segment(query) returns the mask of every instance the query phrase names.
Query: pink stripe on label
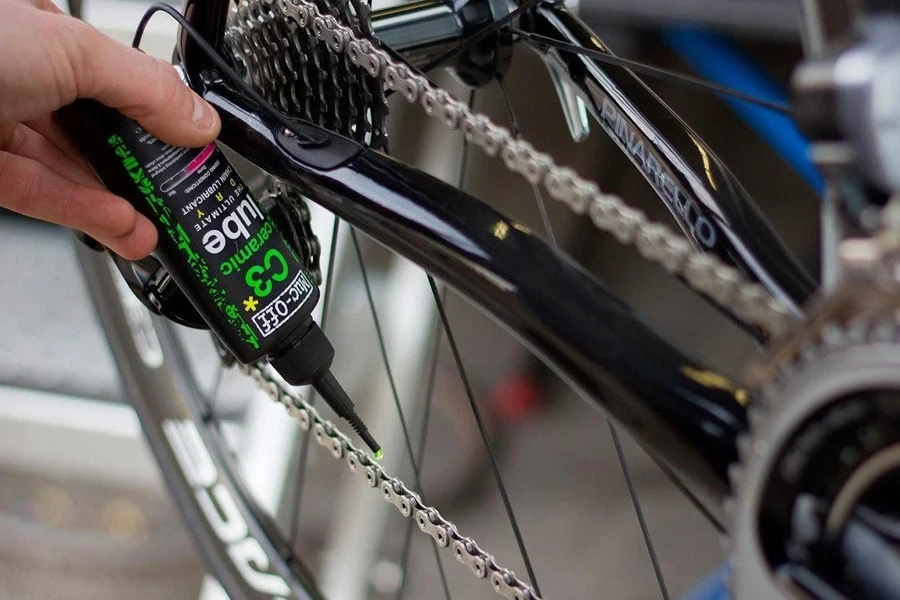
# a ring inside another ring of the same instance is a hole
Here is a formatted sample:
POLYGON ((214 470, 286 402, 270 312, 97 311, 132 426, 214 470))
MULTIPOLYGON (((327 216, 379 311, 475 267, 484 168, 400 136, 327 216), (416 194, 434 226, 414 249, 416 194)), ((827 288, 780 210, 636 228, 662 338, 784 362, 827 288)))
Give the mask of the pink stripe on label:
POLYGON ((211 156, 215 148, 215 144, 210 142, 203 150, 188 166, 185 170, 186 174, 189 175, 196 171, 199 167, 203 165, 207 159, 211 156))

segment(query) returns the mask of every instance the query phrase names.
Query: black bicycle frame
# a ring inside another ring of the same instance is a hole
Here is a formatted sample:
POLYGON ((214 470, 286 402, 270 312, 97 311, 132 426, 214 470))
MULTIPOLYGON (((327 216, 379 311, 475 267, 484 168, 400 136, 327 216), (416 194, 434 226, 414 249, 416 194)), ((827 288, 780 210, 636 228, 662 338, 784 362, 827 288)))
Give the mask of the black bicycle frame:
MULTIPOLYGON (((293 136, 221 76, 201 52, 183 36, 176 53, 193 87, 219 110, 223 125, 220 140, 271 174, 300 188, 306 195, 362 231, 425 268, 487 311, 551 365, 594 406, 601 408, 626 427, 657 460, 720 499, 728 492, 727 467, 736 460, 736 439, 746 428, 745 398, 725 380, 652 331, 626 304, 570 259, 524 228, 467 194, 409 166, 309 124, 298 123, 312 135, 293 136)), ((103 318, 121 344, 115 353, 136 399, 141 381, 154 381, 155 398, 138 398, 135 406, 174 495, 203 550, 208 565, 234 597, 269 598, 291 593, 298 597, 319 597, 307 572, 277 540, 278 536, 247 492, 232 482, 227 455, 199 452, 202 447, 219 448, 221 444, 198 441, 218 435, 213 425, 204 424, 197 391, 177 377, 161 388, 157 383, 165 367, 140 361, 139 351, 147 326, 134 327, 112 303, 103 318), (215 513, 208 515, 198 497, 213 494, 230 507, 232 522, 242 524, 241 535, 225 541, 215 513), (203 470, 184 457, 200 455, 203 470), (198 451, 178 453, 190 441, 198 451), (198 472, 218 474, 198 482, 198 472), (120 342, 131 335, 134 348, 120 342)), ((582 92, 600 123, 636 163, 697 243, 699 214, 717 228, 717 242, 707 248, 758 279, 772 291, 797 306, 814 287, 780 245, 750 201, 712 154, 662 102, 627 71, 610 77, 588 60, 570 59, 539 47, 535 48, 582 92), (643 115, 653 113, 657 128, 643 115), (641 140, 645 154, 634 151, 641 140)), ((558 6, 544 7, 518 25, 540 33, 598 47, 582 25, 558 6)), ((184 11, 196 28, 221 49, 227 1, 189 0, 184 11)), ((91 251, 81 249, 91 273, 107 267, 91 251)), ((175 346, 166 333, 159 337, 164 346, 175 346)), ((103 288, 102 278, 93 277, 92 288, 103 288)))
MULTIPOLYGON (((726 467, 735 460, 735 439, 745 426, 745 410, 732 391, 709 383, 717 378, 700 376, 708 370, 655 334, 617 297, 542 240, 470 196, 415 169, 325 131, 326 144, 306 149, 280 133, 280 126, 232 86, 183 40, 180 51, 192 86, 217 108, 224 122, 220 140, 269 173, 300 188, 310 198, 384 244, 421 265, 484 308, 545 359, 586 396, 628 427, 649 451, 719 496, 727 491, 726 467)), ((792 303, 803 302, 813 286, 790 258, 742 190, 682 122, 669 118, 668 129, 693 151, 691 162, 675 151, 675 144, 656 132, 650 143, 650 122, 640 114, 669 109, 630 74, 615 79, 640 98, 631 98, 590 61, 579 57, 571 61, 546 50, 545 57, 564 65, 575 84, 588 93, 597 118, 649 178, 666 182, 656 187, 696 241, 704 235, 696 230, 697 216, 708 216, 717 240, 709 249, 762 280, 769 288, 792 303), (691 166, 700 156, 709 185, 704 186, 691 166), (632 136, 643 136, 646 155, 636 155, 632 136), (732 192, 715 200, 709 186, 732 192), (645 166, 655 159, 652 173, 645 166)), ((539 8, 532 24, 539 32, 598 47, 586 29, 559 6, 539 8)), ((217 2, 189 2, 186 14, 216 42, 225 18, 217 2)))
MULTIPOLYGON (((309 124, 300 124, 322 142, 305 146, 221 76, 185 37, 177 50, 192 86, 217 108, 224 122, 220 140, 272 175, 301 189, 307 196, 382 243, 415 262, 481 306, 542 357, 591 402, 625 425, 652 455, 720 498, 728 491, 727 467, 736 460, 735 439, 746 428, 745 397, 723 382, 727 381, 657 335, 623 302, 579 266, 525 228, 463 192, 409 166, 309 124)), ((563 55, 539 45, 536 50, 579 90, 602 127, 618 143, 663 198, 699 250, 715 253, 756 279, 794 308, 805 301, 815 284, 791 258, 743 190, 710 150, 645 86, 627 70, 611 75, 584 57, 563 55)), ((597 49, 604 48, 581 23, 558 5, 544 6, 519 25, 545 35, 597 49)), ((185 13, 200 31, 220 47, 227 3, 190 0, 185 13)))
POLYGON ((550 248, 545 241, 476 199, 420 171, 343 138, 318 130, 329 138, 328 145, 302 149, 280 133, 281 126, 262 115, 223 80, 207 80, 198 86, 224 119, 220 140, 271 174, 300 188, 310 198, 454 287, 508 327, 576 386, 636 433, 644 443, 719 494, 725 492, 726 468, 734 458, 734 438, 744 426, 743 408, 727 390, 704 387, 696 374, 706 370, 651 332, 630 309, 566 256, 550 248))
MULTIPOLYGON (((654 333, 616 296, 536 236, 470 196, 411 167, 326 132, 327 144, 303 149, 291 138, 281 135, 279 125, 233 87, 183 40, 181 54, 192 86, 218 109, 224 123, 220 140, 269 173, 300 188, 308 196, 364 232, 422 266, 484 308, 565 376, 575 387, 625 425, 654 454, 720 496, 727 490, 727 467, 735 458, 735 439, 745 426, 745 411, 732 390, 726 389, 704 367, 654 333)), ((710 238, 697 230, 696 219, 704 216, 714 229, 715 241, 708 250, 741 267, 794 306, 804 301, 814 285, 789 256, 742 189, 702 143, 654 94, 626 70, 613 79, 582 56, 570 61, 545 49, 544 56, 566 69, 572 84, 584 91, 598 119, 648 177, 660 183, 657 188, 697 243, 710 238), (634 138, 642 136, 645 155, 637 156, 634 138), (673 142, 661 134, 645 113, 671 134, 673 142)), ((559 5, 544 6, 522 24, 538 32, 597 48, 597 40, 559 5)), ((192 21, 213 40, 219 40, 225 17, 214 2, 189 2, 187 10, 192 21)))

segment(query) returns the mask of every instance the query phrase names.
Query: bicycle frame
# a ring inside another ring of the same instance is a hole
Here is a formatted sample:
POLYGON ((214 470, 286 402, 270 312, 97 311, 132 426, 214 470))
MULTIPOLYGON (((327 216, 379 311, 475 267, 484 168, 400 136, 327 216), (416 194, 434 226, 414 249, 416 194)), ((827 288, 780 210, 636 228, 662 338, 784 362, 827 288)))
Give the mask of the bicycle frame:
MULTIPOLYGON (((297 186, 312 199, 382 243, 429 270, 497 318, 592 401, 630 428, 651 452, 720 496, 727 490, 727 467, 735 458, 734 441, 745 426, 744 408, 731 390, 710 385, 711 378, 697 377, 708 370, 652 332, 623 302, 546 243, 472 197, 413 168, 333 134, 314 128, 329 141, 315 149, 288 148, 277 124, 233 88, 183 38, 180 51, 191 85, 218 109, 223 119, 222 141, 272 175, 297 186)), ((752 274, 780 296, 796 304, 804 301, 814 287, 808 276, 791 259, 740 186, 683 122, 662 115, 668 108, 630 73, 610 78, 589 59, 564 64, 573 84, 589 93, 595 115, 650 180, 664 182, 655 188, 671 207, 682 201, 687 209, 674 210, 688 231, 696 229, 689 221, 703 215, 715 229, 717 242, 709 249, 752 274), (647 160, 640 160, 633 148, 636 143, 615 132, 625 126, 629 137, 644 135, 647 160), (678 143, 660 134, 642 114, 654 111, 678 143), (655 155, 660 171, 650 172, 644 167, 655 155), (714 188, 727 190, 728 196, 713 197, 714 188), (703 195, 695 202, 686 190, 703 195), (616 83, 629 86, 629 96, 616 83), (702 178, 693 167, 699 161, 702 178)), ((557 4, 538 8, 532 25, 539 32, 602 48, 586 27, 557 4)), ((221 3, 191 2, 185 14, 212 40, 220 40, 225 21, 221 3)), ((543 51, 547 60, 562 61, 557 54, 543 51)))
POLYGON ((662 456, 677 458, 672 462, 722 494, 726 470, 733 453, 733 438, 744 426, 742 407, 728 390, 707 388, 687 374, 706 370, 649 331, 626 305, 565 256, 551 249, 544 241, 476 199, 420 171, 330 133, 327 165, 321 147, 288 155, 278 140, 279 126, 242 103, 224 81, 203 84, 204 96, 223 116, 222 141, 271 174, 299 187, 306 195, 382 243, 409 258, 484 308, 590 397, 633 430, 644 432, 641 438, 662 456), (330 168, 316 168, 307 159, 330 168))
MULTIPOLYGON (((192 87, 219 110, 223 125, 220 140, 272 175, 300 188, 307 196, 383 244, 417 263, 483 308, 545 360, 586 399, 625 426, 658 462, 703 487, 718 501, 728 492, 727 467, 737 459, 736 439, 746 428, 745 398, 723 379, 654 332, 621 300, 571 260, 525 228, 463 192, 409 166, 307 123, 298 125, 322 141, 310 148, 283 134, 281 126, 221 77, 199 51, 183 36, 177 52, 192 87)), ((798 307, 811 292, 815 284, 789 256, 740 186, 702 142, 646 87, 627 71, 611 75, 583 57, 571 59, 537 46, 543 58, 565 73, 571 85, 580 91, 600 124, 644 174, 699 246, 722 257, 760 281, 774 293, 798 307), (716 235, 714 244, 697 229, 697 216, 705 218, 716 235), (640 141, 644 154, 634 151, 640 141)), ((174 447, 163 426, 179 413, 175 402, 159 398, 160 410, 137 406, 151 444, 196 535, 220 554, 208 557, 217 572, 233 573, 232 585, 247 590, 247 597, 263 597, 217 534, 191 497, 192 482, 175 465, 174 447)), ((557 4, 538 8, 532 21, 521 24, 546 35, 603 49, 587 28, 557 4)), ((220 49, 228 2, 188 0, 184 14, 220 49)), ((300 565, 286 566, 283 548, 265 547, 255 570, 279 573, 299 596, 316 595, 300 565)), ((243 489, 228 490, 240 514, 256 511, 243 489)), ((195 394, 178 381, 171 385, 172 396, 195 394)), ((227 457, 211 456, 217 469, 229 469, 227 457)), ((213 429, 201 429, 199 436, 218 435, 213 429)))

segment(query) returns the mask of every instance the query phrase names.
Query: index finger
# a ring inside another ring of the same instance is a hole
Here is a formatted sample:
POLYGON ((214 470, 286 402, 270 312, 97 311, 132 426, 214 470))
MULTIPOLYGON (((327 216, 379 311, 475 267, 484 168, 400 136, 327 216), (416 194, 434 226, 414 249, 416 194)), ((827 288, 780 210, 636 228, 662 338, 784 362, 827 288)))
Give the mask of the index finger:
POLYGON ((61 44, 71 66, 73 100, 77 97, 94 99, 121 112, 128 117, 137 121, 147 130, 166 143, 179 146, 198 147, 213 141, 220 130, 220 121, 215 110, 185 85, 171 64, 118 43, 87 24, 63 15, 55 16, 63 22, 62 27, 71 32, 70 42, 61 44))

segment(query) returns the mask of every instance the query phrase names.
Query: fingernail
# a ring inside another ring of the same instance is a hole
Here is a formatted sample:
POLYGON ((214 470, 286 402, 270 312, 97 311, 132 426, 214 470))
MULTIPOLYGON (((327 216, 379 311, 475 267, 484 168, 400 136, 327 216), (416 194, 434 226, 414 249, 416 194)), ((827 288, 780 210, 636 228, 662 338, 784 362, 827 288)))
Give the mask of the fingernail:
POLYGON ((211 128, 214 122, 214 117, 212 113, 212 108, 198 96, 194 94, 193 99, 193 111, 192 118, 193 122, 198 129, 205 131, 211 128))

